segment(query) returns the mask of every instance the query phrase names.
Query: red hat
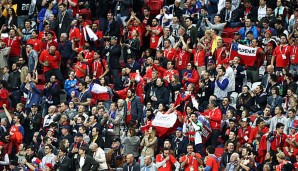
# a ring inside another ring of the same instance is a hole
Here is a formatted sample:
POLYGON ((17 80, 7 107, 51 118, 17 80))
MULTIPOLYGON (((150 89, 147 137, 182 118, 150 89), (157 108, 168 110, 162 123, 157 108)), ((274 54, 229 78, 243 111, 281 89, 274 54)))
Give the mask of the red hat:
POLYGON ((268 46, 272 46, 273 47, 274 46, 273 43, 270 42, 266 45, 268 46))
POLYGON ((3 148, 4 144, 4 143, 0 141, 0 146, 2 146, 3 148))
POLYGON ((269 35, 272 35, 272 31, 270 30, 266 30, 265 33, 267 32, 271 34, 269 35))
POLYGON ((46 165, 44 165, 52 170, 54 170, 54 168, 52 164, 50 163, 46 163, 46 165))

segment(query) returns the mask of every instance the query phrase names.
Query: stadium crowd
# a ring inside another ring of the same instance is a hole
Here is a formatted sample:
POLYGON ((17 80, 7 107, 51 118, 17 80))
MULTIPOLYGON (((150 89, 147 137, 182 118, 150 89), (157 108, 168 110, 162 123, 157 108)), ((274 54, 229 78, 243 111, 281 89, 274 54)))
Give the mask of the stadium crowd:
POLYGON ((0 119, 0 171, 59 171, 88 171, 93 170, 122 171, 262 171, 291 171, 298 170, 298 83, 298 0, 119 0, 0 0, 0 119))

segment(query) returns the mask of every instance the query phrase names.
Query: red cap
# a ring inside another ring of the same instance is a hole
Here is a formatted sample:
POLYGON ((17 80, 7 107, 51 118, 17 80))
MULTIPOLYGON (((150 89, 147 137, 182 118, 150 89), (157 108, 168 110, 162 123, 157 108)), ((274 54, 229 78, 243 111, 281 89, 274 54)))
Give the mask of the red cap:
POLYGON ((4 144, 4 143, 0 141, 0 146, 2 146, 3 148, 4 144))
POLYGON ((266 30, 265 33, 267 32, 271 34, 269 35, 272 35, 272 31, 270 30, 266 30))

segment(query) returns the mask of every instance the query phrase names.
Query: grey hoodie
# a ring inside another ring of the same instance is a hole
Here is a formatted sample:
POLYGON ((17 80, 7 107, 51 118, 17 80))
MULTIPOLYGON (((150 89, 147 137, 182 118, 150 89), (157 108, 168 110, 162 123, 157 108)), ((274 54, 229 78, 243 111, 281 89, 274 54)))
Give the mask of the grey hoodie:
POLYGON ((139 152, 138 148, 140 144, 140 138, 138 136, 134 136, 132 137, 124 137, 122 140, 123 150, 123 154, 127 155, 129 154, 133 154, 134 157, 139 157, 139 152))

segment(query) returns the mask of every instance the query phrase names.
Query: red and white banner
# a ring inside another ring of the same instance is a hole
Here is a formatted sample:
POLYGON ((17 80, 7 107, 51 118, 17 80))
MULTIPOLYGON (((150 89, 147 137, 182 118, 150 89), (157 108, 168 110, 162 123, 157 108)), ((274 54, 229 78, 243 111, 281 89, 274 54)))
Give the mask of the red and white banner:
POLYGON ((254 48, 243 45, 236 43, 232 43, 230 55, 230 60, 233 60, 237 55, 240 59, 240 62, 241 64, 249 66, 253 66, 256 59, 257 49, 258 48, 254 48))

